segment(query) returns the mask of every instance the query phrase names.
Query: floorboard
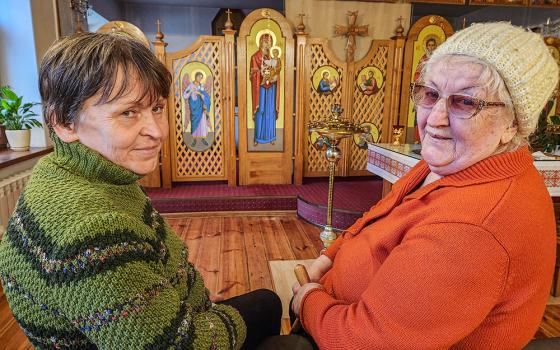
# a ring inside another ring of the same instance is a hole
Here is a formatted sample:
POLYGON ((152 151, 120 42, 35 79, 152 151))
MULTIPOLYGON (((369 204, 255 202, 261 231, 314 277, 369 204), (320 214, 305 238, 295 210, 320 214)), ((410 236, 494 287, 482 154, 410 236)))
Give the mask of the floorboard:
MULTIPOLYGON (((268 260, 310 259, 316 257, 322 249, 322 244, 319 238, 319 229, 293 215, 272 216, 226 215, 201 217, 191 216, 182 217, 175 215, 166 219, 168 223, 189 247, 189 260, 195 264, 204 277, 206 285, 212 293, 227 298, 261 288, 274 289, 268 260)), ((25 350, 33 349, 11 314, 5 297, 0 291, 0 350, 8 349, 25 350)), ((542 322, 535 338, 560 337, 560 305, 549 305, 546 309, 542 322)), ((282 329, 285 333, 290 327, 288 320, 282 320, 282 329)))

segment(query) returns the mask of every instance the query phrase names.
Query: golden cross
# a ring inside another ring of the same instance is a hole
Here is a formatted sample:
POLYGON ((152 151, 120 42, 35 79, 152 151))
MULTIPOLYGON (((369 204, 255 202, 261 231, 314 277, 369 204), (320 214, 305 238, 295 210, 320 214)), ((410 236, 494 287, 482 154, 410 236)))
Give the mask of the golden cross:
POLYGON ((399 21, 399 25, 402 26, 402 23, 404 19, 402 16, 402 15, 396 20, 399 21))
POLYGON ((356 20, 358 15, 358 11, 347 11, 348 21, 348 26, 335 25, 335 30, 334 32, 335 36, 347 36, 347 43, 346 47, 347 55, 347 62, 354 62, 354 56, 356 43, 355 36, 366 36, 368 33, 368 29, 369 25, 362 25, 360 26, 356 25, 356 20))
POLYGON ((232 28, 233 30, 233 23, 232 23, 230 15, 232 14, 232 11, 228 8, 226 12, 227 16, 227 19, 225 23, 225 29, 231 30, 232 28))

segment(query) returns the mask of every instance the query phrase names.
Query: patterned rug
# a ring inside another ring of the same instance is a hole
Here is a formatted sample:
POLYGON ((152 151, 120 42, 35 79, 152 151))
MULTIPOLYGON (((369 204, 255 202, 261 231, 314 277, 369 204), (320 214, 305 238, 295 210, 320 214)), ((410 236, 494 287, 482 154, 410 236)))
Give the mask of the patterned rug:
MULTIPOLYGON (((162 213, 178 213, 228 211, 275 211, 297 210, 298 215, 309 222, 318 225, 324 225, 326 217, 326 210, 328 190, 328 179, 318 178, 316 179, 307 179, 303 185, 258 185, 229 187, 224 183, 211 182, 185 183, 174 184, 173 189, 153 188, 147 188, 147 192, 155 208, 162 213)), ((346 178, 336 179, 333 200, 334 213, 333 218, 333 227, 340 229, 346 228, 350 225, 381 198, 382 182, 379 177, 346 178)))

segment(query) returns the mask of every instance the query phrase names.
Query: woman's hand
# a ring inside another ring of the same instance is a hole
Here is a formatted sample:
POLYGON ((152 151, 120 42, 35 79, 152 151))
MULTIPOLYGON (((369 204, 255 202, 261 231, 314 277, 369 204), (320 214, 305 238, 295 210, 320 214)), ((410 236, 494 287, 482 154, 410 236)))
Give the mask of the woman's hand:
POLYGON ((329 271, 332 266, 332 260, 325 255, 320 255, 312 264, 309 269, 308 272, 311 282, 319 282, 319 281, 327 271, 329 271))
MULTIPOLYGON (((314 261, 307 271, 311 282, 318 283, 323 276, 332 266, 332 260, 325 255, 321 255, 314 261)), ((300 287, 299 283, 295 282, 292 287, 292 290, 295 295, 300 287)))
POLYGON ((295 315, 299 315, 300 308, 301 306, 301 302, 306 294, 311 290, 314 289, 320 289, 324 290, 323 286, 321 284, 315 283, 307 283, 302 286, 298 286, 296 291, 295 289, 294 294, 294 296, 292 302, 292 309, 295 314, 295 315))

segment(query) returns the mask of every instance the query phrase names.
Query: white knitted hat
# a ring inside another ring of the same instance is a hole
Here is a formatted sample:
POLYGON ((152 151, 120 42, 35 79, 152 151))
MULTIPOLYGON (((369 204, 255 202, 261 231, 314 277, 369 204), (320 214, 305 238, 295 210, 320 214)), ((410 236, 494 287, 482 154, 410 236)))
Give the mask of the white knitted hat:
POLYGON ((523 137, 530 135, 535 129, 540 114, 557 85, 559 76, 558 66, 545 44, 541 36, 506 22, 473 24, 469 27, 457 32, 440 45, 432 54, 431 58, 443 55, 466 55, 476 57, 493 65, 503 79, 512 100, 518 124, 518 134, 523 137))

